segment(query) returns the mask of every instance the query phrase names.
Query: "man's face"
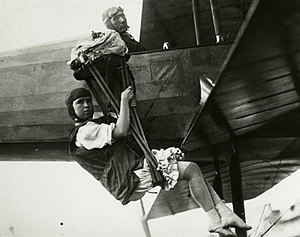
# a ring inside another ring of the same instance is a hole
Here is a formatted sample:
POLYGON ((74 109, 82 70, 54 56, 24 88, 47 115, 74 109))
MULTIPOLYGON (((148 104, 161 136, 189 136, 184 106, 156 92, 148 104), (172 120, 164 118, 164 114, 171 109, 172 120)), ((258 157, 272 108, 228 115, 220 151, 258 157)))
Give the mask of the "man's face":
POLYGON ((117 32, 121 33, 125 33, 127 30, 128 29, 127 20, 124 14, 123 13, 119 13, 117 14, 110 19, 112 24, 117 32))
POLYGON ((92 98, 90 97, 81 97, 74 100, 72 104, 76 115, 82 120, 86 120, 92 118, 93 116, 93 107, 92 98))

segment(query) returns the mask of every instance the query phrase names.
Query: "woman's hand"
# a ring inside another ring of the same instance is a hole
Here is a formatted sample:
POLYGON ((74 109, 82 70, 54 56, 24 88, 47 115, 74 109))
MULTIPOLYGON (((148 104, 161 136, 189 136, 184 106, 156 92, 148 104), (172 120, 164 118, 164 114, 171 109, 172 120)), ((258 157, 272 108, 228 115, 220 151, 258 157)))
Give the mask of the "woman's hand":
POLYGON ((121 103, 122 101, 128 103, 133 99, 134 95, 133 91, 132 86, 130 86, 124 90, 121 94, 121 103))
POLYGON ((116 139, 127 136, 128 132, 129 132, 130 122, 130 113, 129 104, 132 100, 134 96, 133 90, 131 86, 130 86, 124 90, 121 94, 120 110, 120 114, 115 127, 112 134, 113 138, 116 139))

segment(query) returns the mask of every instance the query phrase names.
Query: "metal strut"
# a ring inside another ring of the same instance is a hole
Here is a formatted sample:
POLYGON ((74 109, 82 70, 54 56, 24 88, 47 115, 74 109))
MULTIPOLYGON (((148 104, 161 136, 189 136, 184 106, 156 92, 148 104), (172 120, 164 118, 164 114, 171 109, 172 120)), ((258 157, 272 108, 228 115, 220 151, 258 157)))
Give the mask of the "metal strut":
MULTIPOLYGON (((150 171, 152 176, 152 181, 154 186, 161 185, 163 182, 163 178, 161 174, 156 170, 157 164, 157 160, 151 152, 147 141, 141 124, 136 110, 135 99, 130 106, 130 114, 131 120, 130 127, 130 131, 132 135, 144 153, 146 159, 150 167, 150 171)), ((94 78, 89 78, 85 79, 87 83, 95 97, 95 98, 101 109, 104 104, 100 97, 100 93, 99 88, 110 102, 112 107, 116 113, 120 112, 119 102, 111 91, 100 72, 99 71, 92 61, 87 61, 85 66, 90 72, 94 78)), ((121 68, 123 85, 125 88, 131 85, 127 72, 127 67, 124 57, 121 57, 121 68)), ((104 107, 103 113, 106 109, 104 107)))
MULTIPOLYGON (((130 105, 130 115, 134 125, 136 126, 138 131, 146 145, 150 151, 149 146, 143 130, 141 123, 136 110, 136 104, 135 97, 131 104, 130 105)), ((133 84, 131 83, 129 79, 127 71, 126 64, 124 57, 122 59, 121 57, 121 62, 122 78, 124 89, 133 84)))

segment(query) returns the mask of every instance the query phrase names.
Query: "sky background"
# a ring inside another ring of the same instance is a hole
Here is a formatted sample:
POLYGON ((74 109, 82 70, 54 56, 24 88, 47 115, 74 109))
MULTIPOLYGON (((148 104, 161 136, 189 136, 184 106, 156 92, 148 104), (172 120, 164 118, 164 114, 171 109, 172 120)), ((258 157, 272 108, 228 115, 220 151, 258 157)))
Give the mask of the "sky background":
MULTIPOLYGON (((142 214, 139 202, 134 202, 124 207, 117 201, 90 175, 75 162, 0 162, 0 236, 44 237, 61 236, 75 237, 79 236, 142 237, 144 233, 141 223, 142 214)), ((142 0, 85 0, 0 0, 0 51, 6 51, 41 44, 60 41, 81 36, 88 35, 93 31, 101 31, 105 29, 101 20, 102 11, 113 5, 123 6, 130 26, 130 33, 139 40, 140 21, 142 0)), ((198 209, 185 213, 149 221, 152 237, 186 237, 207 236, 206 227, 207 223, 202 210, 198 209)), ((255 227, 258 222, 265 203, 272 202, 274 208, 286 209, 300 198, 299 190, 295 187, 299 186, 300 174, 299 171, 288 180, 256 199, 246 202, 246 210, 248 222, 255 227)), ((155 195, 148 194, 144 201, 147 210, 154 199, 155 195)))
MULTIPOLYGON (((89 174, 75 162, 0 162, 0 236, 42 237, 80 237, 85 236, 94 237, 121 237, 145 237, 141 222, 142 214, 139 202, 132 202, 124 207, 117 201, 89 174)), ((289 210, 290 206, 300 202, 300 193, 298 188, 300 179, 300 169, 264 194, 254 199, 245 202, 247 223, 253 226, 253 234, 264 212, 268 215, 265 209, 267 203, 271 203, 272 209, 280 209, 286 218, 292 214, 289 210)), ((208 237, 207 226, 207 220, 202 209, 196 209, 191 211, 149 221, 150 230, 153 237, 208 237)), ((155 198, 156 194, 148 194, 143 200, 147 211, 155 198)))
POLYGON ((119 6, 123 7, 130 27, 130 33, 137 39, 139 39, 141 16, 142 0, 85 0, 32 0, 0 0, 0 51, 5 51, 39 44, 68 39, 80 36, 88 35, 93 31, 101 31, 105 29, 102 19, 102 12, 112 6, 119 6))
POLYGON ((123 206, 117 201, 89 174, 84 170, 75 162, 0 162, 0 236, 16 236, 57 237, 61 236, 76 237, 111 236, 109 237, 129 236, 138 237, 144 234, 140 220, 142 215, 139 201, 125 206, 123 206))

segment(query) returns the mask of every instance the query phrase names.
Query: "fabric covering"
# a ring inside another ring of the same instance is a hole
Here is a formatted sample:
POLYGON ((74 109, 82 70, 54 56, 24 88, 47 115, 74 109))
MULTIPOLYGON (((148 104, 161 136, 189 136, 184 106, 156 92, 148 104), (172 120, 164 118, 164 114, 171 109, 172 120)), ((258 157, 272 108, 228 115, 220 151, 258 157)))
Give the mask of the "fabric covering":
MULTIPOLYGON (((157 150, 158 149, 152 149, 151 151, 157 160, 158 164, 157 170, 159 170, 162 174, 165 179, 165 182, 163 186, 164 190, 168 191, 173 188, 174 188, 177 183, 179 176, 177 161, 183 159, 184 155, 179 148, 169 147, 170 148, 157 150)), ((143 168, 138 170, 134 171, 137 176, 139 177, 140 181, 137 187, 130 198, 131 202, 137 200, 144 196, 147 191, 153 188, 151 174, 149 166, 145 158, 143 168)))
POLYGON ((164 188, 165 190, 169 190, 175 186, 177 182, 179 175, 178 167, 177 162, 178 160, 182 160, 184 157, 184 153, 178 148, 172 147, 170 147, 166 149, 162 149, 158 150, 154 149, 151 150, 158 162, 158 165, 157 170, 161 171, 166 181, 165 180, 164 188))
POLYGON ((93 31, 91 39, 82 42, 72 49, 71 52, 70 61, 67 63, 71 69, 75 69, 88 60, 94 60, 95 58, 110 54, 115 54, 123 56, 128 52, 128 50, 125 43, 120 36, 118 32, 109 29, 104 32, 94 33, 93 31))

